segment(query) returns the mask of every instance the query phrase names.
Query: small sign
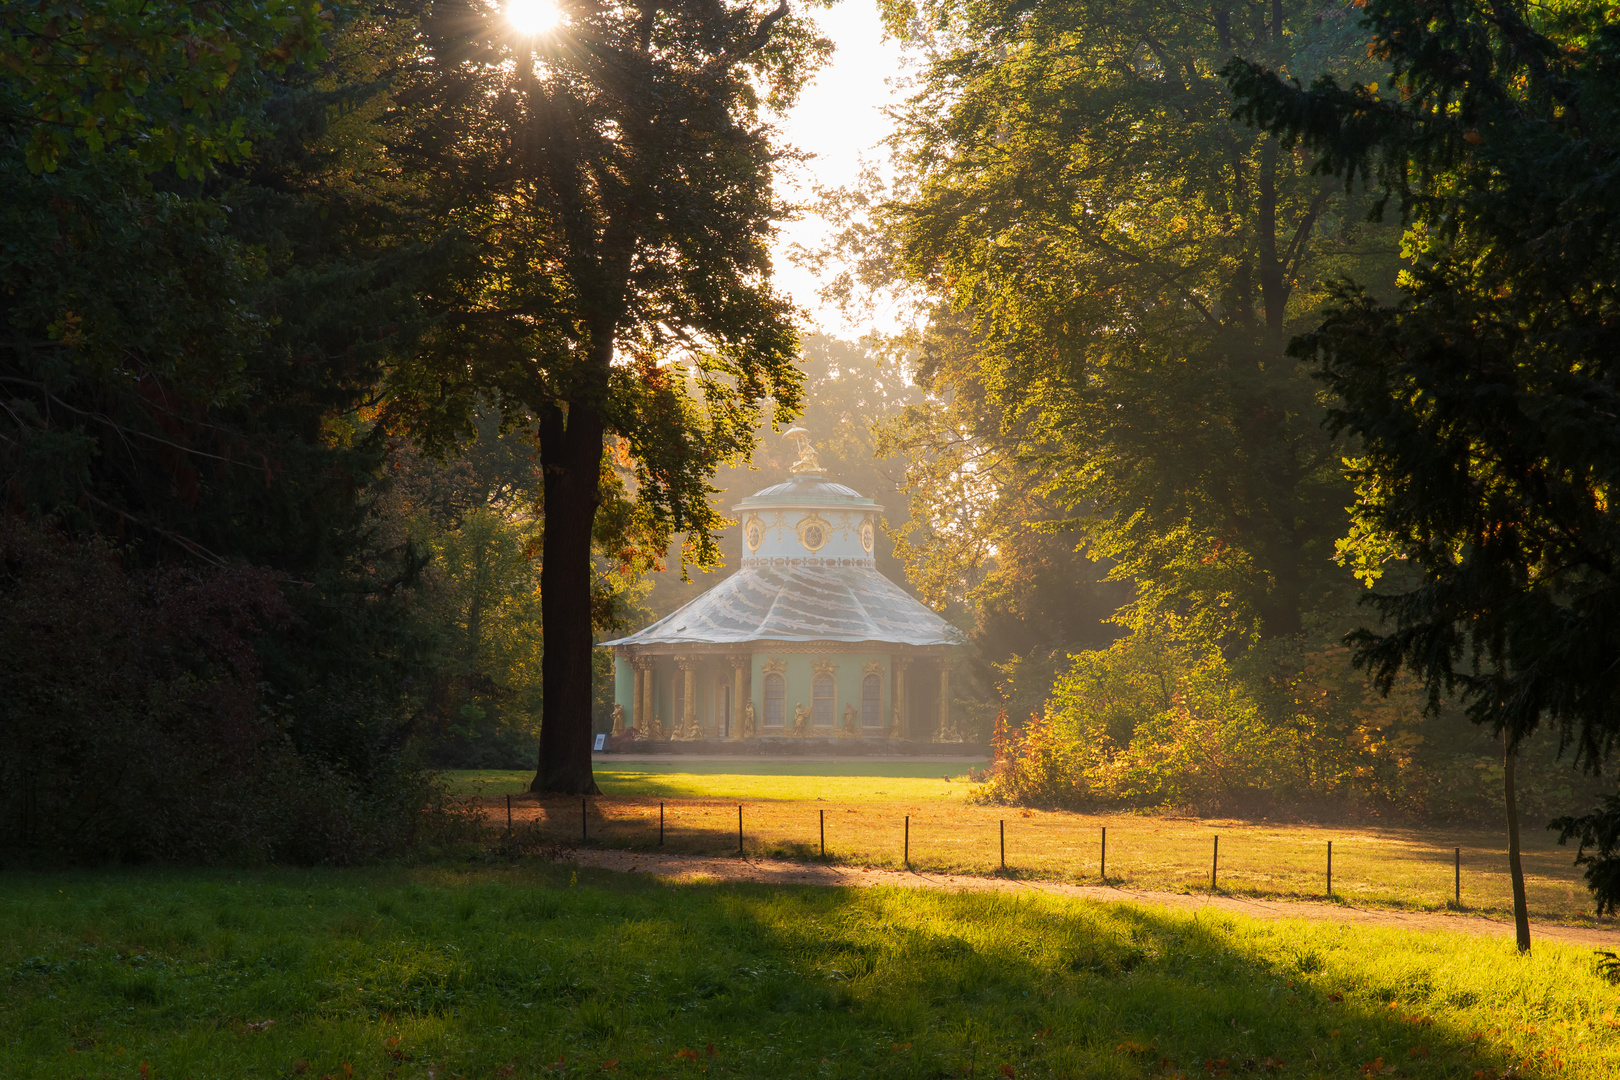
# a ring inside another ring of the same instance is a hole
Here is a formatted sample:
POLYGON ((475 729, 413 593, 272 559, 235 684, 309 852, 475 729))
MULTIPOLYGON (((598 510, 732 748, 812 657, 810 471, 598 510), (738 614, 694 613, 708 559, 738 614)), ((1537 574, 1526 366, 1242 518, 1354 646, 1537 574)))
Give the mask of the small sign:
POLYGON ((594 751, 605 751, 607 735, 599 733, 595 737, 594 751))

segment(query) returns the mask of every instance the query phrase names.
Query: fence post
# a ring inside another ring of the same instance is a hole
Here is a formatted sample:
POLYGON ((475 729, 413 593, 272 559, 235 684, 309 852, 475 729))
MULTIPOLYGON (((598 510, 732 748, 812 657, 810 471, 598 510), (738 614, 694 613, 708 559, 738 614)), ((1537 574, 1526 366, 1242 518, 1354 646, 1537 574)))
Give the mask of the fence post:
POLYGON ((1000 849, 1001 853, 1000 858, 1002 872, 1006 870, 1005 845, 1005 822, 1002 818, 1000 821, 1000 849))
POLYGON ((1218 834, 1216 834, 1213 839, 1212 861, 1211 872, 1211 883, 1210 887, 1212 892, 1217 891, 1218 848, 1219 840, 1218 834))
POLYGON ((658 846, 662 847, 664 844, 664 803, 660 801, 659 808, 659 819, 658 846))
POLYGON ((1461 908, 1460 899, 1460 847, 1454 849, 1454 874, 1455 906, 1461 908))
POLYGON ((744 854, 743 816, 743 809, 742 804, 738 804, 738 825, 739 855, 744 854))
POLYGON ((1330 899, 1332 895, 1332 849, 1333 845, 1330 839, 1327 843, 1326 895, 1330 899))
POLYGON ((588 842, 588 799, 582 797, 582 842, 588 842))
POLYGON ((506 798, 507 833, 510 838, 512 831, 511 796, 509 793, 506 798))
POLYGON ((1105 885, 1106 883, 1106 826, 1102 826, 1101 832, 1100 873, 1100 878, 1105 885))
POLYGON ((908 869, 910 868, 909 859, 909 815, 905 816, 904 839, 904 853, 903 858, 904 866, 908 869))
POLYGON ((821 857, 825 859, 826 855, 825 832, 825 809, 819 810, 820 848, 821 857))

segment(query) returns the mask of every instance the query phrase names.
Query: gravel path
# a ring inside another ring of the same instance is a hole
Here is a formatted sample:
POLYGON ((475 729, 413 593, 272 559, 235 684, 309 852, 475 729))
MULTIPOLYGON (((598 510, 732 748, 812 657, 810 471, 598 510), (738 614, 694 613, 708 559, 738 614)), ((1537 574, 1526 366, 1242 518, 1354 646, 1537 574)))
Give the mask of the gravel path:
MULTIPOLYGON (((1170 893, 1101 886, 1083 886, 1044 881, 875 869, 752 858, 690 856, 577 848, 567 856, 576 864, 623 872, 645 873, 675 881, 704 879, 772 884, 853 887, 887 886, 965 891, 1036 893, 1114 902, 1127 901, 1185 910, 1213 909, 1264 918, 1301 918, 1420 931, 1439 930, 1508 938, 1515 936, 1512 920, 1476 915, 1355 908, 1319 902, 1246 898, 1239 896, 1170 893)), ((1532 936, 1576 945, 1613 948, 1620 942, 1620 930, 1611 919, 1595 928, 1532 923, 1532 936)))

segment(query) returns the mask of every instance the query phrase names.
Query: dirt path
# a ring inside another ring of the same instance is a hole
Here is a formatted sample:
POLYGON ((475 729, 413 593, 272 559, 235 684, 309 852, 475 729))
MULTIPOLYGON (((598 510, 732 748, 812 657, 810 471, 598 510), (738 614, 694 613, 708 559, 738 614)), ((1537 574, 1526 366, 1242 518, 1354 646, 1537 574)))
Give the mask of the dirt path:
MULTIPOLYGON (((623 872, 646 873, 676 881, 704 879, 772 884, 859 887, 886 886, 951 890, 1036 893, 1114 902, 1127 901, 1185 910, 1213 909, 1264 918, 1299 918, 1420 931, 1439 930, 1509 938, 1515 935, 1511 921, 1483 916, 1433 912, 1409 912, 1354 908, 1324 903, 1160 892, 1099 886, 1083 886, 1041 881, 875 869, 752 858, 689 856, 577 848, 568 857, 581 865, 623 872)), ((1613 947, 1620 939, 1620 926, 1578 927, 1532 923, 1532 937, 1591 947, 1613 947)))

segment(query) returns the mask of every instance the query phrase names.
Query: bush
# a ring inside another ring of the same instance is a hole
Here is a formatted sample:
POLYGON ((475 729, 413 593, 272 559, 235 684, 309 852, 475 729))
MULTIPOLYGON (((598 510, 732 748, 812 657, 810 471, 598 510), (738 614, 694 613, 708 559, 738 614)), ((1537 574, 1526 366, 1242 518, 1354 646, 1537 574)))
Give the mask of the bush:
POLYGON ((246 567, 127 571, 106 541, 71 539, 49 525, 0 515, 0 751, 0 846, 11 852, 74 860, 346 863, 410 848, 447 805, 428 782, 399 759, 377 763, 363 782, 339 762, 297 749, 269 706, 254 643, 293 617, 272 574, 246 567))
MULTIPOLYGON (((1399 682, 1386 697, 1369 685, 1342 645, 1264 644, 1231 662, 1216 648, 1187 638, 1175 622, 1138 630, 1107 649, 1078 653, 1054 686, 1044 711, 1018 731, 998 723, 996 760, 975 797, 985 801, 1052 807, 1173 808, 1207 814, 1310 811, 1392 814, 1403 818, 1497 823, 1501 816, 1503 776, 1500 744, 1452 708, 1426 715, 1420 687, 1399 682)), ((1527 822, 1557 813, 1601 787, 1560 761, 1556 743, 1545 738, 1528 742, 1521 752, 1519 801, 1527 822)))

